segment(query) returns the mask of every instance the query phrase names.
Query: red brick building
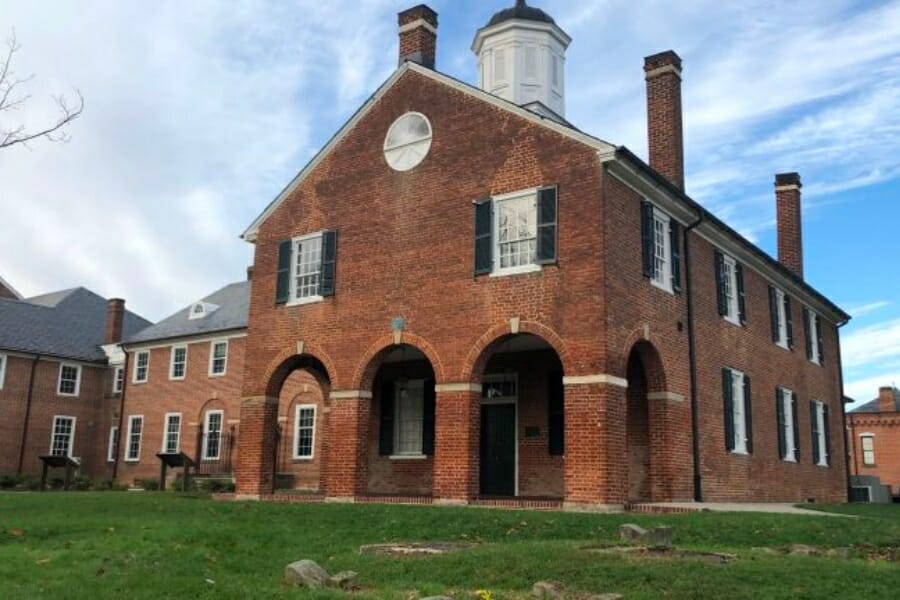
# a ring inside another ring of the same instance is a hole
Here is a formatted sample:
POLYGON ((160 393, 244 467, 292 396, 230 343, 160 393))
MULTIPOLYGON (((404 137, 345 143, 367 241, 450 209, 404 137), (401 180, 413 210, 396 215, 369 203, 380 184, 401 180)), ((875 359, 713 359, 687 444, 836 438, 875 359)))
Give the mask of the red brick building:
POLYGON ((80 472, 96 479, 108 479, 112 474, 112 465, 106 453, 106 433, 119 414, 124 356, 118 345, 123 335, 131 335, 150 324, 145 319, 124 309, 124 301, 117 299, 106 300, 84 288, 76 288, 29 298, 0 298, 0 473, 39 473, 42 467, 39 457, 45 455, 62 455, 74 458, 80 463, 80 472))
MULTIPOLYGON (((521 1, 494 16, 475 36, 479 86, 471 86, 436 71, 437 14, 423 4, 400 14, 400 66, 249 227, 243 237, 256 246, 246 334, 242 340, 243 384, 227 397, 241 421, 236 476, 239 496, 257 497, 271 493, 280 481, 285 395, 299 377, 310 398, 301 433, 292 430, 292 449, 315 447, 318 475, 305 483, 337 501, 387 495, 420 496, 437 503, 466 503, 485 496, 554 498, 571 507, 619 506, 627 502, 703 499, 709 501, 841 501, 847 496, 838 328, 850 318, 803 279, 800 179, 796 172, 777 175, 778 260, 771 258, 684 193, 680 58, 671 50, 645 58, 650 165, 627 150, 583 133, 565 119, 565 51, 571 39, 546 13, 521 1)), ((164 370, 166 349, 149 367, 164 370)))
POLYGON ((877 477, 883 485, 887 486, 894 497, 900 497, 900 390, 892 386, 880 387, 878 397, 847 413, 847 425, 849 445, 850 474, 855 477, 877 477))

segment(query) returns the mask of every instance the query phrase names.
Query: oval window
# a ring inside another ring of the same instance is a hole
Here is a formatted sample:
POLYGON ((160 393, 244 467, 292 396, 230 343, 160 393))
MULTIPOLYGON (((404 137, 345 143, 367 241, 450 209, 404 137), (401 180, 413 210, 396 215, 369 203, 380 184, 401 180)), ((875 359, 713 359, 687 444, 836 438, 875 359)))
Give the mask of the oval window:
POLYGON ((389 129, 384 144, 384 152, 387 163, 393 169, 397 171, 408 171, 422 162, 427 155, 432 141, 432 130, 428 119, 420 113, 411 112, 405 114, 396 120, 389 129))

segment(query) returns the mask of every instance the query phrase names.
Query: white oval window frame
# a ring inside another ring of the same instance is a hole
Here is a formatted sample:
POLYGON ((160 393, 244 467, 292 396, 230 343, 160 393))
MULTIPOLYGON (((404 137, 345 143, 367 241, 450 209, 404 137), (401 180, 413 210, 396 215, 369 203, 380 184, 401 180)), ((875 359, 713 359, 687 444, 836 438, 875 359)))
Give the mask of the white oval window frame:
POLYGON ((390 168, 399 172, 405 172, 411 170, 420 164, 428 156, 433 140, 433 129, 429 119, 421 112, 410 111, 397 118, 390 126, 384 140, 383 151, 385 159, 390 168), (388 141, 395 128, 411 117, 420 117, 427 125, 429 133, 428 137, 419 139, 389 148, 388 141))

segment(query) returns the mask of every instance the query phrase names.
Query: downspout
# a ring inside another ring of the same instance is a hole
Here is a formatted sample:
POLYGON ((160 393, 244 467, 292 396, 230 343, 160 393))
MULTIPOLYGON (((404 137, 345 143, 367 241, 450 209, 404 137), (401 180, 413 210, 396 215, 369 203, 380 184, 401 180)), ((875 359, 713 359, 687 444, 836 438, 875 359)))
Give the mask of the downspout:
POLYGON ((17 474, 21 475, 23 470, 24 461, 30 417, 31 409, 33 398, 34 383, 37 365, 41 357, 40 355, 35 355, 32 365, 29 382, 22 434, 17 470, 17 474))
MULTIPOLYGON (((850 471, 847 432, 847 421, 844 398, 844 388, 840 342, 840 329, 848 323, 849 318, 837 324, 835 331, 836 336, 837 358, 841 414, 842 418, 842 428, 844 445, 846 498, 850 503, 850 492, 851 488, 850 483, 850 471)), ((853 454, 855 467, 857 453, 854 450, 853 454)), ((855 432, 854 434, 853 443, 855 443, 855 432)))
POLYGON ((703 502, 701 467, 700 462, 700 448, 697 373, 695 338, 694 315, 692 299, 692 287, 689 233, 703 222, 702 212, 695 222, 685 227, 684 234, 685 290, 687 306, 687 324, 689 351, 691 426, 692 432, 693 472, 694 501, 703 502))
POLYGON ((122 389, 120 393, 120 399, 118 427, 118 432, 116 441, 115 450, 111 480, 115 481, 117 477, 119 462, 121 458, 121 454, 120 449, 123 436, 123 426, 125 399, 129 378, 129 355, 125 346, 122 344, 122 349, 125 355, 125 360, 123 364, 123 380, 122 389))

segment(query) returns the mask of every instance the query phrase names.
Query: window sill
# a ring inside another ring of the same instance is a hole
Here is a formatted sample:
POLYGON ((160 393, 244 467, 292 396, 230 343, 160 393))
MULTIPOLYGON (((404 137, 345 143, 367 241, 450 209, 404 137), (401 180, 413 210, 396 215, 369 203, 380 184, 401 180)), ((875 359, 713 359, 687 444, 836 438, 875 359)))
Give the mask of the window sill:
POLYGON ((407 455, 390 455, 389 460, 395 461, 412 460, 426 460, 429 456, 422 454, 418 454, 416 455, 411 454, 407 455))
POLYGON ((817 464, 816 462, 816 466, 826 468, 830 467, 830 465, 831 464, 827 463, 818 462, 817 464))
POLYGON ((169 377, 169 380, 172 381, 183 381, 187 378, 183 376, 181 377, 169 377))
POLYGON ((537 264, 532 264, 521 266, 508 268, 491 272, 489 276, 492 277, 501 277, 513 275, 517 275, 537 272, 541 271, 543 265, 537 264))
POLYGON ((218 373, 214 373, 210 372, 209 374, 208 372, 208 377, 213 378, 217 378, 226 376, 226 372, 218 373))
POLYGON ((783 462, 794 464, 798 464, 796 458, 794 457, 786 457, 782 459, 782 463, 783 462))
POLYGON ((57 396, 64 397, 79 397, 80 393, 67 393, 57 392, 57 396))
POLYGON ((140 460, 139 458, 131 459, 127 458, 123 460, 126 463, 136 464, 140 462, 140 460))
POLYGON ((739 450, 735 449, 729 451, 730 454, 736 456, 742 456, 749 457, 750 453, 746 450, 739 450))
POLYGON ((780 342, 780 341, 775 343, 776 346, 782 349, 787 351, 792 352, 793 348, 792 348, 786 344, 788 343, 780 342))
POLYGON ((291 459, 295 462, 305 463, 309 463, 313 461, 314 457, 312 456, 295 456, 291 459))
POLYGON ((290 301, 285 304, 286 307, 298 306, 320 302, 324 300, 324 296, 311 296, 309 297, 303 298, 290 301))
POLYGON ((671 285, 667 285, 658 281, 654 279, 650 279, 650 283, 655 287, 669 294, 675 296, 674 291, 671 285))
POLYGON ((730 316, 723 315, 723 320, 728 323, 737 327, 743 327, 743 326, 738 317, 730 316))
POLYGON ((140 381, 133 380, 131 383, 134 385, 142 385, 148 383, 148 380, 144 380, 140 381))

